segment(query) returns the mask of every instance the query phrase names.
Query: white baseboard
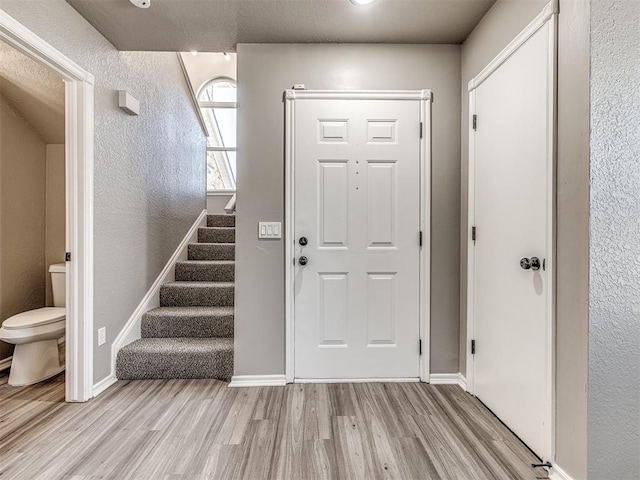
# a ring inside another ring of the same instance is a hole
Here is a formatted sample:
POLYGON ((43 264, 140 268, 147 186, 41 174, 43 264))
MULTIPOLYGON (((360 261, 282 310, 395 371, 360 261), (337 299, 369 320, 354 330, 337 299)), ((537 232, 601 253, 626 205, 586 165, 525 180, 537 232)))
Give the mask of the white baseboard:
POLYGON ((572 480, 574 479, 570 476, 556 464, 553 464, 553 466, 550 471, 549 474, 549 480, 572 480))
POLYGON ((460 373, 452 373, 450 374, 430 374, 430 383, 436 385, 457 385, 466 391, 466 380, 465 376, 460 373))
POLYGON ((111 374, 105 378, 97 383, 93 387, 93 397, 97 396, 103 392, 117 381, 117 379, 114 374, 111 374))
POLYGON ((270 386, 286 386, 286 379, 284 374, 282 375, 236 375, 232 377, 229 387, 247 387, 270 386))
POLYGON ((4 359, 0 360, 0 371, 2 371, 11 367, 12 361, 12 356, 11 356, 4 359))
POLYGON ((400 378, 350 378, 342 379, 322 378, 318 379, 306 378, 298 378, 294 379, 294 383, 327 383, 325 384, 334 383, 411 383, 420 382, 419 377, 402 377, 400 378))
POLYGON ((188 244, 197 242, 198 227, 206 226, 206 221, 207 211, 203 210, 198 217, 174 252, 157 278, 130 317, 114 341, 111 348, 111 371, 110 376, 115 377, 115 369, 117 354, 120 349, 136 340, 141 338, 141 319, 144 313, 151 309, 160 306, 159 295, 161 285, 165 283, 174 281, 175 277, 175 266, 176 262, 187 259, 188 244))

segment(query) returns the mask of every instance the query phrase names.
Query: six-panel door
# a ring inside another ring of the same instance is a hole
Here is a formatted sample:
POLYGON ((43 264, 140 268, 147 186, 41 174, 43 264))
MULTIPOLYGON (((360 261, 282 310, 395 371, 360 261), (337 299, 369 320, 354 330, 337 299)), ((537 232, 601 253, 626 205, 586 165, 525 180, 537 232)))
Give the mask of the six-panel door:
POLYGON ((295 239, 296 243, 295 302, 295 378, 341 379, 346 378, 415 378, 419 376, 419 296, 420 154, 420 105, 418 101, 376 100, 309 100, 296 101, 295 138, 295 239), (300 265, 300 257, 306 257, 307 265, 300 265), (304 246, 300 245, 301 236, 309 242, 304 246))

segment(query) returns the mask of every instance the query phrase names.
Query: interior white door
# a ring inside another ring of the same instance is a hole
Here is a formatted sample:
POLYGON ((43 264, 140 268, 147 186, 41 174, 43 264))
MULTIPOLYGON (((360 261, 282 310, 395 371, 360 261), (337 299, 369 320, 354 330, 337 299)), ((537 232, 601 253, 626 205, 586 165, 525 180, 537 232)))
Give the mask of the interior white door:
POLYGON ((294 232, 296 244, 295 299, 295 377, 300 379, 397 378, 415 378, 419 377, 420 193, 420 102, 403 100, 366 100, 302 99, 295 102, 295 221, 294 232))
POLYGON ((475 224, 477 228, 475 247, 475 282, 473 289, 475 310, 474 335, 476 350, 474 357, 474 393, 484 403, 538 455, 549 458, 545 434, 548 410, 549 360, 548 351, 550 287, 551 278, 547 266, 551 255, 549 208, 552 185, 552 169, 550 123, 553 117, 550 113, 551 98, 550 33, 548 23, 528 40, 475 90, 475 112, 478 119, 470 148, 475 148, 475 224))

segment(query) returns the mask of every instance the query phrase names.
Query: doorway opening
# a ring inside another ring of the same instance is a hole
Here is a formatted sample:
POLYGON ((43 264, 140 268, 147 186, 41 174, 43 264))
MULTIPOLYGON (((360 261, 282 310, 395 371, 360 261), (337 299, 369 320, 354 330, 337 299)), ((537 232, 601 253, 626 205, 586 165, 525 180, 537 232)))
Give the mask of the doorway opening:
MULTIPOLYGON (((93 93, 94 77, 4 12, 0 12, 0 41, 16 51, 34 61, 41 67, 64 81, 64 147, 51 148, 52 184, 56 183, 57 190, 63 189, 64 207, 56 209, 57 217, 64 217, 64 227, 60 226, 61 220, 51 222, 64 232, 64 246, 60 245, 62 236, 61 232, 50 232, 58 240, 51 254, 52 260, 64 247, 62 260, 51 274, 61 274, 64 269, 64 331, 66 339, 64 353, 66 368, 65 378, 66 402, 81 402, 89 400, 94 395, 93 374, 93 132, 93 93), (64 165, 64 186, 60 186, 60 162, 64 165)), ((53 303, 53 288, 49 303, 53 303)), ((21 212, 18 204, 15 211, 21 212)), ((56 190, 52 185, 51 193, 56 190)))

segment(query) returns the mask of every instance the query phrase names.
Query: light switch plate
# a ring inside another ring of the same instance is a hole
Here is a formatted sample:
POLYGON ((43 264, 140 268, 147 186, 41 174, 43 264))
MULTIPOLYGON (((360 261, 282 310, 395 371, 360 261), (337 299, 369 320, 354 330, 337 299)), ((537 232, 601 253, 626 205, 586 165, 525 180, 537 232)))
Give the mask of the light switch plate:
POLYGON ((282 231, 281 222, 259 222, 258 227, 258 239, 282 239, 282 231))
POLYGON ((100 346, 106 343, 106 327, 101 327, 103 328, 98 329, 98 346, 100 346))

